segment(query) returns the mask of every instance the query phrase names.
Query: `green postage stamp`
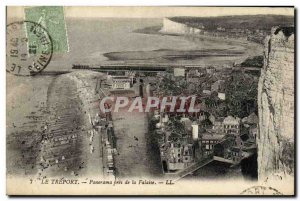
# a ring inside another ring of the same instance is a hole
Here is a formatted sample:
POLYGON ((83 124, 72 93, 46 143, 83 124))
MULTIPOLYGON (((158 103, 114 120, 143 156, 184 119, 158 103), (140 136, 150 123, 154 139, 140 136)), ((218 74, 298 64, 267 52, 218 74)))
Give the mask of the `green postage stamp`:
MULTIPOLYGON (((64 8, 61 6, 41 6, 39 7, 31 7, 25 8, 25 16, 26 20, 35 22, 39 24, 44 28, 45 28, 51 37, 52 38, 53 46, 53 53, 64 53, 69 51, 68 39, 64 14, 64 8)), ((29 42, 31 36, 29 32, 28 34, 29 42)))

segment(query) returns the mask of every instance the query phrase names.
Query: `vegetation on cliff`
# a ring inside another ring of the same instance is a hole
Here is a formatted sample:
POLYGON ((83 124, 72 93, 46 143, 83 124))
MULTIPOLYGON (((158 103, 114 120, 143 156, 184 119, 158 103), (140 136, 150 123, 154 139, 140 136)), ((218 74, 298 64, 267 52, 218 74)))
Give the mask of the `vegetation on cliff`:
POLYGON ((253 67, 262 68, 263 66, 263 58, 264 60, 263 56, 253 56, 255 57, 248 58, 240 64, 242 68, 243 67, 253 67))
POLYGON ((177 22, 186 24, 191 27, 200 28, 204 27, 204 29, 209 31, 215 30, 220 27, 227 29, 246 29, 254 31, 255 30, 262 30, 270 32, 271 28, 275 26, 290 26, 294 25, 294 16, 272 15, 244 15, 240 16, 232 16, 210 17, 172 17, 168 19, 177 22))
POLYGON ((252 76, 247 75, 242 73, 243 72, 238 72, 234 74, 233 74, 231 78, 232 79, 227 80, 225 84, 226 86, 226 92, 225 90, 226 98, 226 103, 227 107, 228 115, 237 116, 242 118, 247 116, 253 112, 257 112, 257 93, 258 81, 252 76))

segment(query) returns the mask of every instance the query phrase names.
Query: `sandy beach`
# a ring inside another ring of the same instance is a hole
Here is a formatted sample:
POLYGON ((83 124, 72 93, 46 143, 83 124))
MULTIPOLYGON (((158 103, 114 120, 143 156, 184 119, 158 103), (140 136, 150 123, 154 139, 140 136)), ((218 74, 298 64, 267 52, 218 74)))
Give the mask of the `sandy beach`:
POLYGON ((94 92, 97 79, 103 74, 89 71, 84 73, 72 73, 58 76, 30 77, 25 78, 8 75, 8 91, 14 91, 13 94, 8 93, 7 98, 7 137, 8 147, 7 158, 8 174, 17 172, 19 176, 31 176, 36 175, 37 177, 70 175, 70 177, 75 176, 85 176, 90 175, 102 177, 102 169, 100 145, 100 134, 96 135, 90 121, 90 117, 94 117, 98 110, 97 105, 97 97, 94 92), (95 147, 93 153, 90 152, 91 146, 95 147), (95 135, 91 141, 91 132, 95 135), (23 171, 19 170, 23 167, 23 171), (17 91, 21 93, 14 93, 17 91))

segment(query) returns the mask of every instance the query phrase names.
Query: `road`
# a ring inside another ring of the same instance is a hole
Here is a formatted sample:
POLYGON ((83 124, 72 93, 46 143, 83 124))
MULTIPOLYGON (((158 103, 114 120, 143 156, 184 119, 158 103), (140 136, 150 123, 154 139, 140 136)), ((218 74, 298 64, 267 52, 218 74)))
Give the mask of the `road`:
POLYGON ((127 112, 128 107, 123 109, 118 112, 112 113, 112 115, 115 133, 117 140, 117 148, 118 154, 115 156, 115 160, 117 177, 138 177, 140 178, 157 177, 162 175, 162 172, 159 154, 159 150, 157 146, 152 137, 148 133, 148 114, 146 113, 135 111, 131 112, 127 112))

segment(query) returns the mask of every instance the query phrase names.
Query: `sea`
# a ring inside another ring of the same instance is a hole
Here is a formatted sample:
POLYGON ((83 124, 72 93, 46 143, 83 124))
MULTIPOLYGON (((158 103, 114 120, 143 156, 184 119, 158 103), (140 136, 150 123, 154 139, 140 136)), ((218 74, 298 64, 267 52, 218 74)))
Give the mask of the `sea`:
POLYGON ((52 60, 45 70, 46 71, 71 70, 73 64, 96 65, 109 62, 114 62, 102 54, 113 52, 125 52, 138 51, 141 53, 149 51, 165 50, 184 51, 190 51, 209 50, 213 52, 215 50, 234 50, 246 52, 240 57, 232 57, 226 56, 222 57, 216 56, 204 57, 200 57, 196 59, 178 59, 174 62, 178 63, 182 62, 186 64, 223 64, 231 64, 238 60, 244 59, 250 55, 255 55, 262 51, 260 45, 245 41, 217 39, 212 37, 203 39, 196 37, 189 37, 158 34, 146 34, 134 32, 135 30, 153 26, 162 26, 163 18, 121 18, 83 18, 67 18, 66 22, 69 51, 64 53, 54 53, 52 60))

